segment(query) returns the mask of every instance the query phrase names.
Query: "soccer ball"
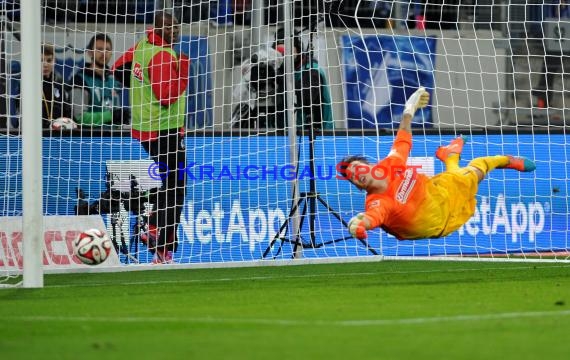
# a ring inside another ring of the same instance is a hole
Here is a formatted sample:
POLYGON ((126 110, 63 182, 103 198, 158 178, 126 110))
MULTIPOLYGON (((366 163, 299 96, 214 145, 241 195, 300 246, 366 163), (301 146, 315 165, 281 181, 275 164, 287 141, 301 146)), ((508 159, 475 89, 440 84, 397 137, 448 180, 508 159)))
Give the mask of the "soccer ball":
POLYGON ((52 130, 72 130, 77 128, 77 124, 71 119, 66 117, 61 117, 56 119, 51 122, 51 126, 52 130))
POLYGON ((74 248, 75 254, 84 264, 91 265, 97 265, 105 261, 111 253, 112 247, 111 241, 105 232, 95 229, 89 229, 79 234, 74 243, 74 248))

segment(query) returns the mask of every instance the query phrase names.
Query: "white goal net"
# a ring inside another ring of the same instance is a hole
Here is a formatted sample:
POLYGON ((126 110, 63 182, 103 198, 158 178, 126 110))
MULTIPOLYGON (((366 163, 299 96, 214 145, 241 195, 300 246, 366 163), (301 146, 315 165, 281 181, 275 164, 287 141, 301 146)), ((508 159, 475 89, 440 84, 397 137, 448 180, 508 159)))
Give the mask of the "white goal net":
POLYGON ((100 267, 158 263, 219 265, 298 258, 323 259, 446 257, 477 259, 568 259, 568 156, 565 130, 567 110, 566 72, 570 43, 570 10, 564 1, 504 0, 400 0, 396 1, 332 0, 291 1, 263 0, 84 1, 42 0, 41 48, 42 80, 42 119, 21 118, 22 45, 20 31, 24 23, 18 1, 1 1, 0 129, 0 280, 22 268, 22 123, 32 121, 43 128, 41 168, 43 172, 44 262, 45 269, 84 268, 73 254, 73 239, 90 227, 103 227, 112 240, 119 258, 100 267), (476 211, 466 224, 446 237, 421 240, 400 240, 381 229, 369 230, 367 239, 355 239, 347 230, 347 221, 365 209, 365 193, 337 176, 337 163, 347 155, 365 155, 371 162, 386 158, 395 139, 406 99, 422 85, 432 96, 428 107, 417 112, 412 122, 413 146, 408 163, 429 176, 445 170, 434 152, 461 134, 467 137, 460 166, 477 157, 506 154, 526 157, 537 163, 535 173, 495 170, 478 187, 476 211))

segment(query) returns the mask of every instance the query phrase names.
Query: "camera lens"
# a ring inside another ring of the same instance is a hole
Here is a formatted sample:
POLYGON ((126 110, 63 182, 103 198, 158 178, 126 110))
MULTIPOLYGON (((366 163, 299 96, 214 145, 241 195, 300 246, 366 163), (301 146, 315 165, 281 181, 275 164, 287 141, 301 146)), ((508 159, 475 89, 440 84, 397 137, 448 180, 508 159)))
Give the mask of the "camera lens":
POLYGON ((275 92, 275 84, 276 72, 273 66, 272 66, 266 62, 263 62, 256 65, 251 68, 250 85, 255 90, 259 93, 267 94, 271 94, 275 92))

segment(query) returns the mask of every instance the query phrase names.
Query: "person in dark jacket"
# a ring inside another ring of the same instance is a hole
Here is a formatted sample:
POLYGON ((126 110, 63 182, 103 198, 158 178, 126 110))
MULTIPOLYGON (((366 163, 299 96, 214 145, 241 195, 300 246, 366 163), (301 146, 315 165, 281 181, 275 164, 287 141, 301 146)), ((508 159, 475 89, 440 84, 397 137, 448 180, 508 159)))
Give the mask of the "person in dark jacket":
POLYGON ((63 80, 60 75, 54 71, 55 57, 53 45, 45 44, 42 47, 42 108, 42 128, 50 128, 53 120, 63 117, 72 118, 72 110, 70 102, 69 88, 64 85, 63 80))

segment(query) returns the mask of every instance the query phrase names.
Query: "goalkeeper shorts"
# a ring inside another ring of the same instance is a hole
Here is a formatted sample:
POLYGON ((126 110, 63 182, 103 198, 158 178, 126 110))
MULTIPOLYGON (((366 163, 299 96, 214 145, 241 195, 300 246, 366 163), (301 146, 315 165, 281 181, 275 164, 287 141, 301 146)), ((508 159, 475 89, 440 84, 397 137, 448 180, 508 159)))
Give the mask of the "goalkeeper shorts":
POLYGON ((442 227, 441 233, 437 234, 437 237, 442 237, 450 234, 458 229, 468 221, 474 214, 476 207, 476 196, 478 189, 479 180, 475 171, 468 168, 461 168, 456 170, 443 172, 430 179, 426 184, 426 191, 431 194, 430 199, 431 205, 436 206, 440 209, 445 209, 443 213, 443 218, 439 220, 442 227))

